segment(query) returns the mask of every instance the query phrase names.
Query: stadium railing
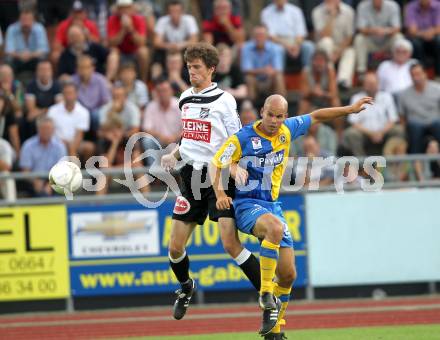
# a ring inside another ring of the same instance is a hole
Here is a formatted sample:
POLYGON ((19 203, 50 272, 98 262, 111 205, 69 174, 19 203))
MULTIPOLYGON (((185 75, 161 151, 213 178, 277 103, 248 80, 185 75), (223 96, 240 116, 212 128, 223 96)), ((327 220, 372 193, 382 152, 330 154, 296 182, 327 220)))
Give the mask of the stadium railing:
MULTIPOLYGON (((0 199, 0 206, 11 205, 22 205, 63 203, 69 204, 77 202, 80 203, 127 201, 136 201, 131 192, 123 193, 111 193, 104 195, 84 194, 84 190, 80 190, 77 194, 74 195, 74 200, 66 200, 64 196, 59 195, 48 197, 18 197, 15 201, 0 199)), ((385 190, 390 189, 418 188, 435 187, 440 187, 440 179, 427 179, 422 181, 412 180, 408 181, 390 182, 385 181, 381 189, 385 190)), ((414 154, 416 155, 392 156, 373 156, 376 157, 382 157, 386 166, 393 163, 408 162, 414 163, 419 162, 440 161, 440 155, 414 154)), ((0 183, 4 180, 10 179, 17 180, 28 180, 38 178, 48 178, 48 172, 9 172, 7 173, 0 173, 0 183)), ((124 176, 124 168, 109 168, 111 169, 87 170, 82 171, 84 178, 90 178, 98 175, 102 173, 109 176, 119 177, 124 176)), ((336 191, 335 184, 326 186, 322 186, 313 191, 306 188, 296 189, 294 191, 298 193, 306 193, 327 192, 336 191)), ((159 191, 153 191, 146 194, 146 197, 152 200, 160 199, 163 195, 163 192, 158 185, 159 191)), ((143 167, 129 169, 133 175, 140 175, 149 173, 149 168, 143 167)), ((289 172, 294 165, 294 160, 289 158, 288 165, 289 172)), ((288 186, 283 186, 280 193, 283 193, 283 188, 292 194, 292 187, 288 186)), ((369 157, 356 157, 357 161, 361 164, 369 157)), ((350 186, 346 186, 343 190, 359 190, 359 188, 350 186)), ((170 190, 168 198, 173 198, 176 196, 170 190)))

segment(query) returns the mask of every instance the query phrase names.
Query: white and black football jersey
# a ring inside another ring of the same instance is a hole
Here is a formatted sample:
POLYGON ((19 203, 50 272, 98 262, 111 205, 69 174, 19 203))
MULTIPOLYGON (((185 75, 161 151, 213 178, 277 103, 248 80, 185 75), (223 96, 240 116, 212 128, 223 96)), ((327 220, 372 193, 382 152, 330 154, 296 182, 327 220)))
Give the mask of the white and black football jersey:
POLYGON ((183 92, 179 100, 179 107, 181 111, 183 128, 181 143, 179 148, 182 159, 186 162, 192 163, 195 168, 200 168, 209 163, 217 151, 223 144, 227 138, 237 132, 241 127, 241 123, 237 111, 237 105, 234 97, 229 93, 218 88, 215 82, 211 86, 197 93, 191 88, 183 92))

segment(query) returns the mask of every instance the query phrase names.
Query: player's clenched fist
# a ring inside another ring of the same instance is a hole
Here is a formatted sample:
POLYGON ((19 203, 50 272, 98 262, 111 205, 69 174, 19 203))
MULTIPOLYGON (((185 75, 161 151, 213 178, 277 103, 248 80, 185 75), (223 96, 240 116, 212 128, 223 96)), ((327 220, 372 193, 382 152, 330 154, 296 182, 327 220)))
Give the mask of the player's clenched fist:
POLYGON ((162 156, 161 161, 161 166, 166 170, 164 171, 169 171, 175 167, 177 163, 177 160, 173 154, 174 153, 172 153, 162 156))
POLYGON ((223 196, 223 197, 218 198, 216 202, 216 206, 218 210, 228 210, 232 204, 232 198, 227 196, 223 196))

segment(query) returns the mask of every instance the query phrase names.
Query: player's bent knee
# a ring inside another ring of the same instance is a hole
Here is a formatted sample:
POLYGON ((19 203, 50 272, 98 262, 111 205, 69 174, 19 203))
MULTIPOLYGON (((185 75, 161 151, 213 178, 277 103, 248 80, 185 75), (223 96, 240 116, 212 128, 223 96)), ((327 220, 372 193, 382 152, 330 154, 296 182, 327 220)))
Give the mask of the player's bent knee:
POLYGON ((170 248, 169 250, 169 254, 172 259, 177 259, 181 257, 184 253, 184 249, 183 251, 179 250, 173 249, 170 248))
POLYGON ((222 239, 223 245, 224 250, 232 257, 234 258, 238 256, 242 250, 242 248, 241 244, 234 239, 226 238, 228 239, 222 239))
POLYGON ((283 230, 284 226, 276 217, 270 214, 266 214, 258 219, 254 229, 254 233, 256 237, 263 238, 269 236, 270 239, 274 237, 281 240, 283 234, 283 230))
POLYGON ((284 226, 277 218, 273 217, 272 218, 268 220, 267 233, 272 239, 279 241, 281 241, 281 240, 283 236, 284 226))
POLYGON ((227 253, 231 256, 234 257, 235 251, 233 250, 235 250, 233 246, 232 245, 227 243, 223 243, 223 247, 226 253, 227 253))
POLYGON ((224 249, 230 256, 235 257, 241 252, 242 247, 239 241, 236 239, 235 234, 225 233, 221 234, 221 238, 222 244, 224 249))
POLYGON ((170 242, 169 247, 169 254, 171 258, 176 259, 177 259, 183 255, 185 251, 185 249, 184 247, 179 245, 172 242, 170 242))
POLYGON ((295 268, 292 270, 290 270, 286 272, 279 275, 278 278, 280 282, 284 286, 288 286, 293 284, 296 279, 297 275, 295 268))
POLYGON ((220 229, 220 233, 222 244, 224 249, 228 254, 234 258, 239 255, 243 248, 238 238, 237 231, 235 226, 232 220, 228 218, 220 218, 218 222, 220 229))
POLYGON ((295 268, 293 268, 293 269, 290 273, 289 271, 288 279, 293 285, 293 283, 296 279, 297 277, 297 273, 295 268))

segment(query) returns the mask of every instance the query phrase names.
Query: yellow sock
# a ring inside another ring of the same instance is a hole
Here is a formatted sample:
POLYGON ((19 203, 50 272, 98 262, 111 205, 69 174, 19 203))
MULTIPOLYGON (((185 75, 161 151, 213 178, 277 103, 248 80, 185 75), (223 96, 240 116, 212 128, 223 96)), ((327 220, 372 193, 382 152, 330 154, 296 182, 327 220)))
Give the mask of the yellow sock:
POLYGON ((291 287, 290 288, 286 288, 279 286, 276 282, 274 285, 274 295, 278 297, 281 300, 282 304, 280 312, 279 311, 278 321, 275 327, 272 331, 272 333, 280 333, 281 329, 281 325, 285 325, 285 321, 283 318, 288 305, 290 299, 291 287))
POLYGON ((260 253, 260 258, 261 280, 261 284, 260 295, 266 292, 273 293, 273 281, 277 264, 278 256, 279 245, 270 242, 264 239, 261 244, 260 253))

